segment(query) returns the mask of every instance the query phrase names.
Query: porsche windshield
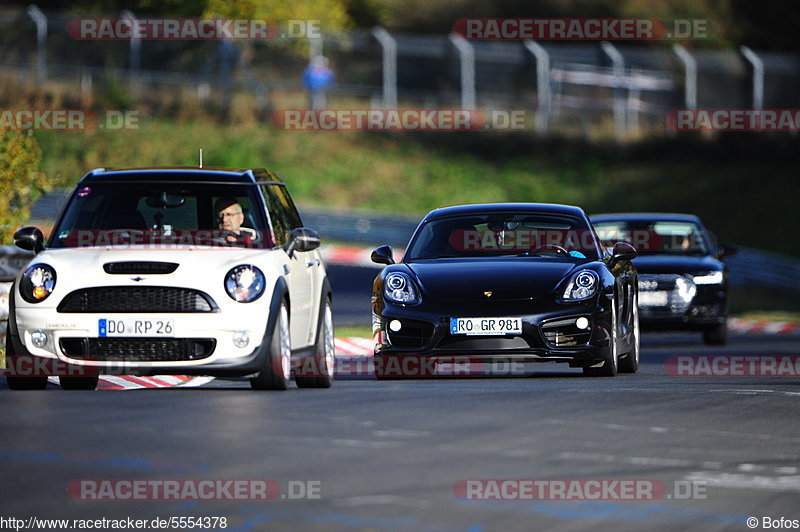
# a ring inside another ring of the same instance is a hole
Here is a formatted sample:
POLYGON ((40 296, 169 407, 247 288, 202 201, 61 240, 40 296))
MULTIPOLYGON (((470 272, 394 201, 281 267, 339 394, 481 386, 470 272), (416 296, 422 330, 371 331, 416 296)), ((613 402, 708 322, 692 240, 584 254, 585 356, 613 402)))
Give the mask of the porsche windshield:
POLYGON ((507 213, 484 213, 449 216, 428 221, 421 227, 409 246, 405 260, 419 260, 441 258, 509 256, 534 257, 567 257, 596 260, 601 256, 601 249, 593 231, 584 220, 571 216, 532 212, 511 212, 507 213))
POLYGON ((660 220, 611 220, 594 223, 595 228, 604 246, 611 247, 617 242, 625 242, 631 244, 641 254, 708 255, 708 247, 701 228, 696 223, 680 221, 660 220))
POLYGON ((49 247, 53 248, 153 244, 176 244, 270 248, 274 246, 257 186, 242 184, 145 182, 95 182, 80 186, 73 194, 50 238, 49 247))

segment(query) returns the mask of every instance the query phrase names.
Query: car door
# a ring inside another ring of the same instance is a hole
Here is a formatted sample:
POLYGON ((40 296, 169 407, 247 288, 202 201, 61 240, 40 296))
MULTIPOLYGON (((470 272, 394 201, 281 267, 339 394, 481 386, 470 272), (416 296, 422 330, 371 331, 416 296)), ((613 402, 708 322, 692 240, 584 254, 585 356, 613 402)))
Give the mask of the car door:
MULTIPOLYGON (((294 251, 288 259, 286 278, 290 294, 290 328, 293 350, 310 345, 314 339, 315 310, 317 306, 314 296, 315 271, 318 267, 318 262, 314 252, 304 252, 294 251)), ((262 185, 277 245, 284 245, 291 230, 301 226, 300 218, 284 186, 276 184, 262 185)))

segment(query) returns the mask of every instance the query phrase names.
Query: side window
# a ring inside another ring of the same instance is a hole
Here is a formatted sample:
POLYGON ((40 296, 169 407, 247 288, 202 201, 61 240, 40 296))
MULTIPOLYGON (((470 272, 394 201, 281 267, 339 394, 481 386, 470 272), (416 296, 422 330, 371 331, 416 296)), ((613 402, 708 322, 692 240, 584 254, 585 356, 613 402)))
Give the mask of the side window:
POLYGON ((276 195, 285 215, 291 229, 302 227, 302 221, 292 199, 285 186, 269 185, 276 195))
POLYGON ((275 245, 283 245, 287 240, 289 232, 292 228, 283 210, 280 202, 274 190, 275 187, 271 185, 262 185, 262 190, 267 206, 274 234, 275 245))

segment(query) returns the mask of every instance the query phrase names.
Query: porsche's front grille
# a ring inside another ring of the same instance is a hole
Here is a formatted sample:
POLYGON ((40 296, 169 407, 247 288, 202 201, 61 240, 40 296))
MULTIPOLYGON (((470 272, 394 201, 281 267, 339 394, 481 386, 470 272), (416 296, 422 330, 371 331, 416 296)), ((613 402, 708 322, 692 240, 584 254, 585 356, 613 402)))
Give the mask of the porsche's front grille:
POLYGON ((210 356, 214 351, 216 344, 216 340, 212 338, 62 338, 59 343, 63 353, 70 358, 81 360, 105 361, 146 362, 171 362, 199 360, 210 356))
POLYGON ((564 347, 584 345, 588 343, 591 337, 591 328, 581 329, 576 326, 576 318, 569 318, 550 321, 545 323, 541 326, 546 342, 554 347, 564 347))
POLYGON ((183 288, 151 286, 111 286, 81 289, 71 292, 62 300, 57 309, 60 313, 157 313, 164 312, 181 313, 212 312, 218 309, 211 297, 197 290, 183 288))

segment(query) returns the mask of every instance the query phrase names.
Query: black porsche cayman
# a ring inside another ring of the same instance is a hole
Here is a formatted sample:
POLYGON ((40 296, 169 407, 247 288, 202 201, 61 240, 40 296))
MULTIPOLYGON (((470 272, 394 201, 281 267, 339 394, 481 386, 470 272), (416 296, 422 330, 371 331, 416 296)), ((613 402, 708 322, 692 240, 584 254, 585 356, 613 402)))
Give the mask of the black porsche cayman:
POLYGON ((427 376, 434 373, 436 362, 466 357, 473 362, 559 362, 582 368, 586 375, 613 376, 620 372, 636 372, 639 361, 639 330, 637 304, 637 272, 631 261, 637 253, 628 243, 619 243, 609 253, 600 242, 585 213, 578 207, 548 204, 510 203, 466 205, 437 209, 429 213, 416 228, 401 262, 394 263, 390 246, 382 246, 372 252, 372 261, 387 265, 374 281, 372 303, 375 350, 375 374, 378 379, 427 376))

